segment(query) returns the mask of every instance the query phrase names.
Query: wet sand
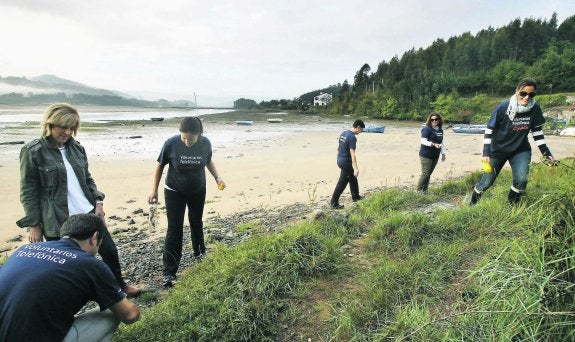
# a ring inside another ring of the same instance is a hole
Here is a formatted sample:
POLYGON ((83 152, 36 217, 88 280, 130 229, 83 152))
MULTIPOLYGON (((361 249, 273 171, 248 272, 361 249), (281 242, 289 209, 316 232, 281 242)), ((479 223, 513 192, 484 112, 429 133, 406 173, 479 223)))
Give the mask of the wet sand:
MULTIPOLYGON (((235 117, 210 116, 204 119, 205 135, 213 142, 213 159, 227 187, 221 192, 207 171, 207 193, 204 220, 260 207, 268 209, 286 206, 297 202, 308 204, 312 207, 326 207, 339 175, 335 161, 338 134, 351 126, 353 118, 322 119, 316 116, 295 116, 291 114, 281 123, 268 123, 263 116, 251 126, 235 126, 235 117)), ((87 150, 92 174, 100 190, 106 194, 105 209, 110 228, 127 226, 129 221, 112 219, 116 217, 132 219, 134 224, 145 224, 147 218, 141 213, 148 210, 147 197, 151 188, 152 171, 163 141, 178 132, 178 121, 174 119, 157 124, 148 123, 97 127, 83 127, 77 138, 87 150)), ((366 119, 366 124, 386 124, 385 134, 363 133, 358 136, 357 157, 360 171, 359 182, 361 192, 393 186, 415 187, 421 167, 418 156, 420 125, 416 123, 380 122, 366 119)), ((15 222, 24 215, 19 199, 19 172, 18 153, 23 145, 0 145, 0 204, 2 214, 0 218, 0 255, 8 254, 19 245, 27 241, 26 231, 17 227, 15 222), (9 241, 21 235, 22 241, 9 241)), ((442 180, 463 175, 480 168, 482 135, 456 134, 447 128, 445 142, 448 149, 447 161, 439 163, 431 179, 431 186, 442 180)), ((21 140, 28 141, 39 136, 37 125, 3 127, 0 142, 21 140)), ((557 159, 575 156, 575 138, 547 136, 548 144, 557 159)), ((352 201, 347 189, 340 200, 345 205, 352 201)), ((538 161, 541 155, 534 144, 533 160, 538 161)), ((165 216, 159 220, 160 232, 165 231, 165 216)), ((164 201, 160 193, 160 204, 164 201)))

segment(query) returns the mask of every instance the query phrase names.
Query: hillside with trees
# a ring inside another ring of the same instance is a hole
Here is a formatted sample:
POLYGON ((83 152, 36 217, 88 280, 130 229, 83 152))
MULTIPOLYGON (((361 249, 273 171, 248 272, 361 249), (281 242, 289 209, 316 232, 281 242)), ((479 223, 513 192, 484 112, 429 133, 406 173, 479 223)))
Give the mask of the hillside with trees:
POLYGON ((373 72, 369 65, 365 64, 356 72, 352 85, 345 81, 334 95, 334 102, 320 111, 330 114, 352 114, 384 119, 419 120, 432 110, 442 113, 448 121, 469 122, 477 118, 477 114, 489 115, 496 99, 507 97, 511 95, 519 79, 526 76, 534 77, 539 83, 539 102, 550 105, 566 105, 566 97, 556 93, 575 91, 575 15, 558 24, 556 13, 548 20, 529 18, 523 20, 515 19, 507 25, 497 29, 490 27, 472 35, 469 31, 446 40, 439 38, 426 48, 412 49, 387 61, 382 61, 373 72))

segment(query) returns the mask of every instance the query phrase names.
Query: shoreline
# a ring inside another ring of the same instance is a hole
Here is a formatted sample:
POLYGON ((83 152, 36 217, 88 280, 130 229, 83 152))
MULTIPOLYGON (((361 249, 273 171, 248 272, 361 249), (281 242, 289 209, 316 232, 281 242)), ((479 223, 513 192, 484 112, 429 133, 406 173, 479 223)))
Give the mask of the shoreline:
MULTIPOLYGON (((237 126, 233 123, 238 114, 212 115, 204 117, 205 136, 212 140, 214 161, 227 187, 221 192, 207 171, 207 188, 204 223, 255 209, 283 208, 297 203, 326 208, 339 174, 336 162, 337 139, 341 131, 351 126, 352 118, 324 118, 286 114, 282 125, 264 122, 267 115, 259 113, 261 119, 252 126, 237 126)), ((110 230, 147 226, 147 197, 151 188, 152 170, 164 140, 177 133, 177 119, 156 124, 112 125, 81 127, 78 138, 87 151, 91 172, 99 189, 106 194, 105 209, 110 230), (139 135, 143 138, 129 139, 124 137, 139 135)), ((386 133, 363 133, 358 136, 357 154, 360 173, 358 178, 361 193, 374 189, 397 187, 414 188, 421 168, 418 156, 420 126, 416 123, 385 122, 386 133)), ((4 181, 0 187, 0 201, 4 214, 0 219, 0 256, 9 254, 18 246, 28 241, 26 231, 17 227, 14 222, 24 215, 19 200, 19 170, 18 155, 22 145, 0 145, 0 176, 4 181), (19 235, 23 236, 21 241, 8 241, 19 235)), ((446 129, 445 143, 448 149, 447 160, 439 163, 431 178, 431 187, 447 179, 455 178, 480 169, 482 135, 456 134, 446 129)), ((556 159, 575 156, 575 139, 555 136, 545 136, 556 159)), ((27 142, 37 137, 39 129, 35 126, 8 128, 5 132, 27 142)), ((161 216, 156 235, 163 235, 166 225, 166 218, 161 216)), ((347 188, 341 198, 344 206, 352 202, 347 188)), ((541 155, 530 138, 533 150, 533 160, 538 161, 541 155)), ((163 193, 160 193, 160 207, 163 203, 163 193)), ((372 124, 378 120, 364 120, 372 124)))

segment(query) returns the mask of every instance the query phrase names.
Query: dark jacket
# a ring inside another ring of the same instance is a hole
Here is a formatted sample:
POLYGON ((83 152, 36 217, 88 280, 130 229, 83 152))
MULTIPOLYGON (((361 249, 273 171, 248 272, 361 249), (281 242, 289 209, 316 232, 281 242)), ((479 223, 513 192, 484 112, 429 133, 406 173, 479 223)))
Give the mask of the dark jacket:
MULTIPOLYGON (((61 153, 50 137, 32 140, 20 150, 20 199, 25 211, 25 217, 16 222, 19 227, 25 227, 41 225, 44 236, 49 237, 60 237, 59 232, 61 226, 69 216, 67 201, 67 179, 66 170, 61 153)), ((88 163, 84 147, 71 137, 66 143, 67 157, 74 171, 86 198, 94 205, 96 200, 103 200, 105 195, 97 190, 97 186, 88 169, 88 163)))

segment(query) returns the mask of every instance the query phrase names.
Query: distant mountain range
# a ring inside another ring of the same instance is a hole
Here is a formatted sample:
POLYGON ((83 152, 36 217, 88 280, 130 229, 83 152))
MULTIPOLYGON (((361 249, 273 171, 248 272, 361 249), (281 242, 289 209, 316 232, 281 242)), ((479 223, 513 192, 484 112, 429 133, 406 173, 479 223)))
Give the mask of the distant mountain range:
POLYGON ((138 98, 132 95, 116 91, 92 87, 81 83, 65 79, 52 75, 42 75, 28 78, 26 77, 16 77, 12 76, 0 77, 0 104, 10 104, 14 105, 29 104, 43 104, 48 102, 65 101, 75 104, 105 105, 169 107, 195 107, 194 101, 184 100, 180 100, 170 101, 162 99, 151 101, 138 98))
POLYGON ((6 77, 0 77, 0 94, 12 92, 29 94, 27 93, 43 93, 41 94, 62 92, 68 94, 84 94, 102 96, 100 95, 119 96, 129 98, 134 97, 127 94, 115 91, 91 87, 80 83, 68 80, 52 75, 43 75, 29 78, 23 77, 14 77, 10 76, 6 77))

